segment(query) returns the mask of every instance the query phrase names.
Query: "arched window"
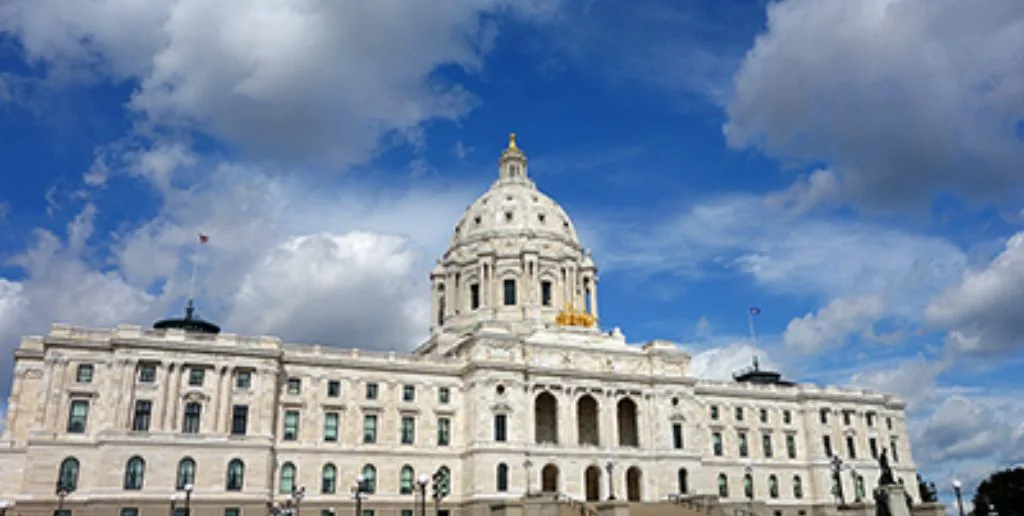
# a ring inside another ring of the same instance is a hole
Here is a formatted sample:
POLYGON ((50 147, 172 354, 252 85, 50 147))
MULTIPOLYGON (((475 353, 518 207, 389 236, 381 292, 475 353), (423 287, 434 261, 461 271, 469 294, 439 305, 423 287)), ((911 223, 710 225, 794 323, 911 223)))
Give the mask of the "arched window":
POLYGON ((294 464, 290 462, 286 462, 280 469, 279 487, 279 493, 284 494, 289 494, 293 491, 295 486, 296 468, 294 464))
POLYGON ((73 457, 67 457, 61 462, 59 470, 58 479, 59 486, 67 493, 74 492, 77 488, 77 484, 79 472, 79 461, 73 457))
POLYGON ((141 490, 144 482, 145 462, 140 456, 134 456, 126 462, 124 477, 124 489, 129 490, 141 490))
POLYGON ((680 468, 677 473, 678 489, 679 494, 686 494, 688 491, 688 471, 684 468, 680 468))
POLYGON ((768 477, 769 496, 774 499, 778 498, 779 496, 778 481, 776 475, 773 474, 768 477))
POLYGON ((803 495, 802 482, 800 475, 794 475, 793 480, 793 494, 794 498, 798 499, 802 499, 803 495))
POLYGON ((444 491, 444 495, 450 494, 451 484, 451 472, 447 466, 441 466, 438 470, 439 483, 442 487, 444 491))
POLYGON ((754 496, 753 481, 751 474, 746 474, 743 479, 744 489, 744 494, 746 498, 752 500, 754 496))
POLYGON ((191 457, 185 457, 179 461, 177 472, 176 485, 176 490, 185 490, 187 485, 193 485, 195 480, 196 462, 191 457))
POLYGON ((331 463, 327 463, 322 467, 321 490, 321 494, 333 494, 336 492, 337 476, 337 468, 331 463))
POLYGON ((499 492, 508 492, 508 472, 509 474, 508 466, 504 463, 499 463, 497 467, 496 474, 496 490, 499 492))
POLYGON ((728 485, 728 481, 727 476, 723 473, 718 474, 718 493, 720 498, 728 498, 729 494, 728 485))
POLYGON ((362 471, 364 486, 364 492, 371 494, 376 493, 376 478, 377 470, 371 463, 364 466, 362 471))
POLYGON ((226 491, 239 491, 243 490, 244 484, 244 473, 245 467, 243 461, 237 458, 230 461, 227 468, 226 487, 226 491))
POLYGON ((414 479, 415 475, 414 470, 409 464, 402 467, 400 474, 400 494, 412 494, 414 489, 414 479))

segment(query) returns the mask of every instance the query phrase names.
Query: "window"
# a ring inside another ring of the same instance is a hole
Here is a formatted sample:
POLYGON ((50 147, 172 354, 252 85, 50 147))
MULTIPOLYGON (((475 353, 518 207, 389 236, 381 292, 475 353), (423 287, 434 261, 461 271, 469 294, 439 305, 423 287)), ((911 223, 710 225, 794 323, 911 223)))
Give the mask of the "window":
POLYGON ((137 400, 135 404, 133 420, 132 421, 132 430, 137 431, 144 432, 149 430, 151 417, 152 403, 150 400, 137 400))
POLYGON ((92 381, 94 370, 94 366, 91 364, 81 364, 77 366, 76 375, 76 382, 81 383, 91 383, 92 381))
POLYGON ((504 414, 496 414, 494 417, 494 438, 496 442, 507 442, 507 416, 504 414))
POLYGON ((771 435, 766 433, 762 435, 762 442, 763 456, 766 458, 773 458, 773 451, 771 435))
POLYGON ((893 462, 899 462, 899 458, 897 452, 897 439, 892 439, 890 443, 890 451, 891 457, 893 462))
POLYGON ((892 421, 891 417, 886 417, 886 425, 888 430, 892 430, 892 421))
POLYGON ((200 422, 202 406, 197 402, 189 402, 186 405, 183 417, 182 432, 192 434, 198 433, 200 429, 200 422))
POLYGON ((329 380, 327 387, 327 396, 332 398, 336 398, 340 396, 340 391, 341 387, 340 385, 340 381, 334 380, 329 380))
POLYGON ((281 466, 279 484, 279 493, 284 494, 291 494, 295 487, 296 468, 294 464, 290 462, 287 462, 281 466))
POLYGON ((338 440, 339 416, 338 412, 325 412, 324 427, 324 441, 330 442, 334 442, 338 440))
POLYGON ((175 486, 177 490, 185 490, 187 485, 194 485, 195 481, 196 465, 194 459, 187 457, 180 460, 178 466, 175 486))
POLYGON ((865 416, 866 424, 869 428, 874 427, 875 417, 875 413, 871 412, 867 412, 865 416))
POLYGON ((372 444, 377 442, 377 416, 372 414, 364 415, 363 443, 368 444, 372 444))
POLYGON ((729 496, 728 485, 728 479, 724 473, 720 473, 718 476, 718 493, 720 498, 726 498, 729 496))
POLYGON ((869 446, 871 457, 874 459, 878 459, 878 455, 879 453, 877 444, 877 440, 874 436, 869 439, 869 446))
POLYGON ((244 435, 247 433, 248 405, 234 405, 232 411, 231 435, 244 435))
POLYGON ((138 381, 141 383, 154 383, 156 379, 156 366, 153 364, 140 364, 139 368, 138 377, 138 381))
POLYGON ((283 440, 288 441, 293 441, 297 440, 299 429, 299 412, 293 410, 285 411, 283 423, 283 440))
POLYGON ((710 408, 710 416, 712 420, 718 420, 719 418, 719 413, 718 406, 713 404, 710 408))
POLYGON ((73 457, 67 457, 61 462, 58 474, 58 487, 63 489, 64 492, 69 493, 74 492, 77 488, 77 484, 79 472, 79 463, 77 459, 73 457))
POLYGON ((251 388, 252 375, 251 371, 244 370, 242 371, 237 371, 235 375, 235 387, 238 389, 247 389, 251 388))
POLYGON ((414 516, 414 514, 413 510, 409 509, 402 509, 400 512, 400 516, 414 516))
POLYGON ((800 475, 793 475, 793 497, 797 499, 802 499, 803 497, 802 481, 800 475))
POLYGON ((787 454, 789 459, 795 459, 797 455, 797 451, 795 437, 793 434, 786 434, 786 440, 787 454))
POLYGON ((70 408, 67 429, 67 433, 84 433, 86 428, 88 418, 89 404, 88 400, 72 400, 70 408))
POLYGON ((501 492, 508 492, 508 476, 509 470, 508 466, 504 463, 499 463, 496 469, 496 491, 501 492))
POLYGON ((377 472, 375 467, 371 464, 366 464, 363 469, 362 472, 364 479, 364 491, 369 494, 374 494, 376 491, 376 474, 377 472))
POLYGON ((401 419, 401 444, 413 444, 415 440, 415 421, 414 417, 408 416, 403 416, 401 419))
POLYGON ((735 410, 735 420, 738 421, 743 421, 744 419, 744 412, 742 407, 736 407, 735 410))
POLYGON ((402 392, 402 402, 411 402, 415 401, 415 387, 412 385, 404 385, 402 392))
POLYGON ((503 304, 506 306, 514 306, 516 303, 516 283, 514 279, 507 279, 503 281, 503 304))
POLYGON ((823 450, 826 457, 832 457, 833 453, 832 447, 831 440, 830 436, 823 436, 822 440, 823 446, 823 450))
POLYGON ((546 280, 541 282, 541 301, 543 306, 552 306, 552 282, 546 280))
POLYGON ((451 423, 449 418, 439 418, 437 428, 437 442, 438 446, 448 446, 450 443, 450 437, 451 423))
POLYGON ((228 465, 226 479, 226 491, 242 491, 244 486, 244 473, 245 469, 244 464, 241 460, 236 458, 230 461, 228 465))
POLYGON ((378 384, 374 382, 370 382, 366 384, 366 389, 365 396, 367 400, 376 400, 378 397, 378 384))
POLYGON ((409 465, 402 466, 400 473, 400 494, 412 494, 414 489, 414 476, 415 476, 413 468, 409 465))
POLYGON ((746 474, 743 478, 744 490, 744 494, 746 498, 752 500, 754 497, 753 480, 751 474, 746 474))
POLYGON ((851 425, 851 412, 849 411, 843 411, 842 415, 843 417, 843 424, 847 426, 851 425))
POLYGON ((684 468, 680 468, 677 472, 677 476, 678 490, 679 494, 686 494, 688 491, 688 471, 684 468))
POLYGON ((438 400, 440 404, 448 404, 450 401, 450 388, 446 387, 440 387, 438 391, 438 400))
POLYGON ((321 494, 333 494, 336 492, 337 482, 337 469, 334 464, 328 463, 323 466, 321 478, 321 494))
POLYGON ((771 474, 768 479, 769 495, 771 498, 776 499, 779 497, 779 493, 778 482, 776 475, 771 474))
POLYGON ((846 444, 848 456, 851 459, 856 459, 856 454, 855 441, 853 436, 846 436, 846 444))
POLYGON ((125 507, 120 509, 120 516, 139 516, 138 508, 134 507, 125 507))
POLYGON ((479 308, 480 304, 480 286, 477 284, 471 284, 469 288, 470 288, 470 309, 475 310, 479 308))
POLYGON ((824 408, 822 408, 819 412, 820 423, 823 424, 828 424, 828 409, 824 408))
POLYGON ((205 373, 205 369, 194 367, 189 369, 189 386, 194 386, 198 387, 203 385, 204 381, 205 373))
POLYGON ((747 457, 749 453, 748 447, 747 434, 744 432, 738 432, 738 451, 740 457, 747 457))
POLYGON ((760 421, 763 423, 768 423, 769 418, 767 409, 762 408, 759 415, 760 417, 760 421))
POLYGON ((791 412, 788 410, 784 410, 783 413, 783 420, 784 424, 791 424, 792 418, 791 412))
POLYGON ((123 486, 125 490, 141 490, 144 483, 145 462, 140 456, 134 456, 127 461, 125 468, 124 479, 123 486))
POLYGON ((722 436, 720 432, 715 432, 712 434, 713 450, 715 456, 723 456, 723 451, 722 436))
POLYGON ((674 423, 672 426, 672 430, 673 448, 678 449, 683 449, 683 429, 682 424, 678 423, 674 423))
POLYGON ((241 516, 241 512, 240 508, 236 507, 226 507, 223 512, 223 516, 241 516))
POLYGON ((292 395, 297 395, 301 394, 301 379, 292 377, 287 379, 287 394, 292 395))

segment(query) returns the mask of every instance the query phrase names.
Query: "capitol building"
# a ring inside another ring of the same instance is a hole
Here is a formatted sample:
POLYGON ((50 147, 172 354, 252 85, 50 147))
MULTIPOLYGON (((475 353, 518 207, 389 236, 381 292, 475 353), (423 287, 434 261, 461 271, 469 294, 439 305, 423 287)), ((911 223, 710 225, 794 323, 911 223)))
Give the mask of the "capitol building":
POLYGON ((25 336, 17 349, 7 419, 0 441, 0 511, 9 516, 260 516, 268 514, 411 516, 426 512, 465 516, 528 514, 531 500, 573 508, 575 514, 599 514, 597 507, 613 506, 615 515, 642 514, 650 506, 686 509, 701 500, 723 507, 742 507, 759 516, 810 516, 836 513, 838 502, 868 502, 879 475, 878 457, 885 453, 896 478, 916 501, 919 497, 903 402, 894 396, 857 389, 791 382, 756 366, 726 382, 692 377, 689 355, 669 341, 628 342, 620 329, 600 327, 597 262, 581 245, 571 218, 556 202, 538 190, 528 173, 527 159, 513 137, 499 158, 498 177, 456 223, 450 244, 430 274, 431 329, 429 338, 412 352, 364 351, 341 335, 329 345, 286 343, 275 337, 228 333, 189 310, 185 318, 160 321, 151 328, 128 324, 102 330, 54 323, 46 336, 25 336))

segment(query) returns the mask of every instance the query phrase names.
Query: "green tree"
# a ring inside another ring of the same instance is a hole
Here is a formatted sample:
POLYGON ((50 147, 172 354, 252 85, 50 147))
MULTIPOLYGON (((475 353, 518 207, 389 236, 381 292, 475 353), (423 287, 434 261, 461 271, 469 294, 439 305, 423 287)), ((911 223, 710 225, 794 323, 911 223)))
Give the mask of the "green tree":
POLYGON ((983 509, 987 504, 1000 515, 1008 515, 1017 516, 1024 515, 1024 467, 1017 467, 994 473, 980 484, 975 493, 973 500, 975 507, 974 516, 982 516, 987 514, 983 509))
POLYGON ((920 498, 921 498, 922 502, 938 502, 937 490, 934 483, 928 482, 925 481, 920 474, 917 474, 917 480, 920 498))

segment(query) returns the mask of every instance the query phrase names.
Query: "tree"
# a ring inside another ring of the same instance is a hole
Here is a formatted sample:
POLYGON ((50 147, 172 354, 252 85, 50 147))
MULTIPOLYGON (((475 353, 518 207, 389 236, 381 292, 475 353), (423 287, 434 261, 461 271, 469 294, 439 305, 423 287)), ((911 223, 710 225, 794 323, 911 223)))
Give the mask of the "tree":
POLYGON ((917 473, 917 480, 920 498, 924 503, 933 502, 938 502, 938 497, 937 490, 934 483, 929 482, 925 482, 921 475, 917 473))
POLYGON ((997 472, 993 474, 979 485, 975 493, 973 500, 975 507, 974 515, 981 516, 988 514, 983 508, 989 504, 999 515, 1017 515, 1022 514, 1021 510, 1024 506, 1024 467, 1017 467, 997 472))

